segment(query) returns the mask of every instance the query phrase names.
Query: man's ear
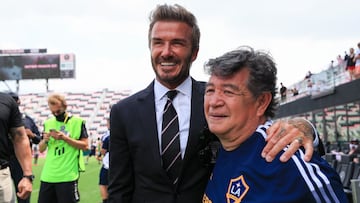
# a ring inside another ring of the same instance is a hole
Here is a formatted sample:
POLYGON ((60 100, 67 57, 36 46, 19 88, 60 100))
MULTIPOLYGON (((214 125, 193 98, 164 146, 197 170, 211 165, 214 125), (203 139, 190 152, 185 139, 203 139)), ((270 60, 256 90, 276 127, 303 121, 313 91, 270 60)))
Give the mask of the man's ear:
POLYGON ((260 116, 264 115, 265 112, 267 108, 272 100, 272 96, 270 92, 265 92, 261 94, 257 99, 257 101, 256 101, 258 106, 257 115, 260 116))
POLYGON ((198 53, 199 49, 195 49, 197 50, 194 50, 192 54, 191 59, 192 62, 196 60, 198 53))

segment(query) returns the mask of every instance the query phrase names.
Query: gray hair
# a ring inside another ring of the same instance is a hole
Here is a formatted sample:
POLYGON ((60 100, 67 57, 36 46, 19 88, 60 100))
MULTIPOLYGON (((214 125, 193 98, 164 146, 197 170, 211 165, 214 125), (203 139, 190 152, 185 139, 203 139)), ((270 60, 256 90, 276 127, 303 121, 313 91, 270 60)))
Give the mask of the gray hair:
POLYGON ((228 52, 221 56, 210 60, 205 64, 204 69, 208 74, 217 76, 226 77, 231 76, 237 72, 245 68, 249 69, 250 73, 247 83, 247 87, 253 95, 255 99, 264 92, 271 92, 272 100, 267 108, 265 112, 265 116, 272 118, 275 116, 275 113, 278 102, 275 98, 276 92, 277 70, 276 65, 271 56, 267 53, 263 51, 256 51, 252 48, 248 46, 242 46, 235 50, 228 52))

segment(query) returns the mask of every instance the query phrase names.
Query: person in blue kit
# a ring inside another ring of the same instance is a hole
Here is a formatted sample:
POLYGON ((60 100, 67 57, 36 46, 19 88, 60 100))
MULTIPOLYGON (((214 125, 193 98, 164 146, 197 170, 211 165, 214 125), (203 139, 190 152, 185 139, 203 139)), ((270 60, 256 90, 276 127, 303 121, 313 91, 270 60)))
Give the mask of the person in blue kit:
MULTIPOLYGON (((203 199, 204 203, 240 202, 244 203, 253 202, 282 203, 297 202, 301 203, 322 202, 347 202, 339 176, 324 159, 315 152, 309 162, 304 161, 304 151, 302 147, 292 156, 288 162, 280 162, 278 158, 286 151, 287 147, 271 162, 267 162, 261 156, 261 152, 266 143, 267 135, 266 130, 274 123, 269 119, 274 117, 278 100, 275 99, 276 89, 277 69, 270 55, 261 51, 256 51, 250 47, 244 46, 214 59, 210 59, 205 66, 206 71, 211 75, 206 86, 204 101, 205 116, 210 130, 219 138, 221 145, 214 169, 207 186, 203 199)), ((303 141, 299 135, 295 140, 300 146, 303 141)), ((297 125, 296 118, 291 124, 297 125)))
POLYGON ((99 184, 100 194, 102 199, 102 203, 107 203, 108 195, 107 189, 108 187, 108 179, 109 159, 109 151, 110 131, 110 121, 108 117, 107 120, 107 127, 109 129, 105 132, 101 138, 101 152, 100 152, 103 157, 102 160, 102 166, 100 170, 99 177, 99 184))

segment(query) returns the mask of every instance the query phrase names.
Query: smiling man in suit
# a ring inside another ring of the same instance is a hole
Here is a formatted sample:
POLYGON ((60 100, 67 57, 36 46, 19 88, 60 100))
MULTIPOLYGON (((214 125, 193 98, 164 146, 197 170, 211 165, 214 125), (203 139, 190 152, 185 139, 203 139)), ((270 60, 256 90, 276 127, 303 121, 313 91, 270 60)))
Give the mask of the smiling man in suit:
MULTIPOLYGON (((145 89, 119 102, 112 107, 110 115, 110 152, 109 184, 108 188, 109 196, 108 202, 121 203, 126 202, 193 203, 201 202, 204 191, 212 169, 214 146, 213 135, 208 132, 203 108, 205 83, 194 80, 189 73, 192 62, 196 60, 199 49, 200 31, 194 15, 181 6, 177 5, 165 5, 158 6, 150 15, 150 24, 148 37, 151 56, 151 62, 156 76, 154 81, 145 89)), ((289 143, 290 147, 285 156, 284 162, 300 147, 298 142, 290 142, 300 135, 303 139, 303 145, 307 151, 307 160, 312 154, 312 128, 299 129, 292 125, 286 125, 286 130, 275 124, 272 129, 274 135, 267 150, 266 160, 271 161, 275 155, 289 143), (304 129, 310 129, 307 133, 304 129)))

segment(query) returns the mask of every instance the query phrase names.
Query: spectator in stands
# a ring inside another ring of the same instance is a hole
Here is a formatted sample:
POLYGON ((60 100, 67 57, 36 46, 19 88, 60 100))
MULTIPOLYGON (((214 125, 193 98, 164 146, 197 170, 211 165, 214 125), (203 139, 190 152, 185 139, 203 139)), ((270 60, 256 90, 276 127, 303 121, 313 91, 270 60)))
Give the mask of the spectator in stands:
MULTIPOLYGON (((203 108, 204 88, 204 83, 195 80, 189 75, 191 64, 198 56, 200 33, 195 16, 180 5, 160 5, 151 13, 148 37, 151 56, 151 61, 156 78, 147 88, 120 101, 111 108, 110 119, 110 130, 111 138, 110 147, 109 184, 108 189, 110 202, 200 202, 212 168, 210 144, 215 136, 210 133, 202 134, 207 131, 203 108), (171 90, 176 90, 177 94, 173 102, 181 123, 176 147, 180 167, 175 167, 174 170, 182 170, 178 178, 171 178, 163 166, 162 152, 165 147, 161 145, 162 114, 167 98, 167 93, 171 90)), ((307 121, 302 120, 302 125, 293 126, 285 122, 280 122, 274 125, 270 131, 273 137, 262 155, 269 161, 291 141, 291 150, 287 151, 285 156, 280 157, 282 161, 287 161, 299 145, 294 139, 298 134, 310 136, 304 141, 304 145, 308 150, 304 159, 310 160, 312 149, 312 129, 307 121), (287 126, 286 130, 280 130, 282 124, 287 126), (306 130, 303 133, 300 129, 306 130)))
POLYGON ((341 55, 339 54, 337 57, 337 64, 338 66, 343 68, 345 62, 341 55))
POLYGON ((360 78, 360 41, 357 45, 358 48, 356 50, 354 59, 355 61, 355 65, 354 78, 356 79, 360 78))
POLYGON ((354 48, 350 48, 349 50, 349 54, 346 59, 346 69, 349 73, 350 77, 350 80, 353 80, 354 79, 355 63, 355 57, 354 48))
POLYGON ((43 139, 39 145, 40 152, 44 152, 47 148, 46 160, 42 171, 38 203, 60 202, 73 203, 78 202, 80 198, 78 188, 79 171, 84 170, 83 150, 88 149, 88 135, 85 125, 85 121, 81 118, 76 116, 72 116, 66 111, 67 105, 65 98, 59 94, 53 94, 48 97, 48 105, 50 110, 54 117, 47 119, 44 123, 44 128, 43 139))
POLYGON ((299 93, 296 87, 295 87, 291 90, 293 94, 293 96, 297 96, 299 93))
POLYGON ((331 142, 329 141, 328 140, 325 144, 325 152, 327 153, 331 153, 331 149, 332 151, 331 146, 331 142))
POLYGON ((307 85, 308 95, 311 95, 313 90, 313 83, 311 79, 308 79, 307 81, 307 85))
MULTIPOLYGON (((206 86, 204 104, 205 114, 209 129, 220 139, 221 145, 215 167, 206 189, 203 199, 203 203, 220 202, 266 202, 270 203, 287 202, 347 202, 347 198, 344 192, 340 178, 336 171, 323 160, 318 154, 314 154, 310 162, 305 162, 302 156, 304 152, 300 148, 287 163, 282 163, 277 159, 270 163, 261 158, 260 154, 266 143, 267 130, 272 124, 271 118, 274 117, 277 103, 275 99, 276 87, 276 76, 277 70, 271 57, 263 52, 255 51, 249 47, 241 47, 241 48, 227 53, 214 59, 210 59, 206 65, 210 78, 206 86)), ((294 139, 300 144, 302 143, 302 136, 294 139)))
POLYGON ((350 161, 351 160, 356 163, 359 163, 360 148, 359 147, 359 140, 357 139, 353 139, 352 141, 351 139, 349 146, 349 151, 348 153, 351 157, 350 161))
POLYGON ((102 166, 100 170, 99 179, 99 185, 101 197, 103 201, 103 203, 107 203, 108 195, 107 189, 108 187, 108 179, 109 159, 109 150, 110 130, 110 121, 111 120, 107 119, 107 126, 108 130, 105 132, 101 138, 101 156, 103 156, 102 161, 102 166))
POLYGON ((311 78, 312 74, 310 70, 306 73, 305 80, 306 80, 311 78))
POLYGON ((12 155, 11 144, 15 152, 15 155, 21 166, 23 173, 22 178, 16 186, 18 189, 17 196, 23 199, 28 198, 32 191, 32 183, 33 179, 31 163, 32 158, 29 140, 24 127, 21 114, 19 110, 19 107, 13 98, 8 93, 0 93, 0 202, 15 202, 15 195, 13 183, 11 179, 11 176, 9 164, 12 155), (11 142, 9 142, 9 135, 10 135, 11 142))
MULTIPOLYGON (((37 126, 34 120, 28 115, 24 112, 21 113, 21 114, 25 129, 27 135, 30 142, 30 149, 32 149, 32 145, 34 144, 38 144, 41 140, 41 136, 37 126)), ((9 161, 10 166, 11 176, 16 186, 19 182, 20 182, 23 176, 23 172, 20 164, 15 155, 15 150, 11 147, 10 146, 12 155, 10 158, 10 163, 9 161)), ((13 92, 8 92, 20 107, 21 101, 18 94, 13 92)), ((24 199, 17 197, 18 203, 29 203, 30 201, 30 195, 28 198, 24 199)), ((18 192, 18 188, 16 187, 16 192, 18 192)))
POLYGON ((287 88, 282 84, 284 83, 280 83, 281 87, 280 89, 281 101, 285 101, 286 100, 287 92, 287 88))
POLYGON ((346 62, 348 60, 349 56, 347 52, 348 51, 344 51, 344 59, 342 59, 346 62))

